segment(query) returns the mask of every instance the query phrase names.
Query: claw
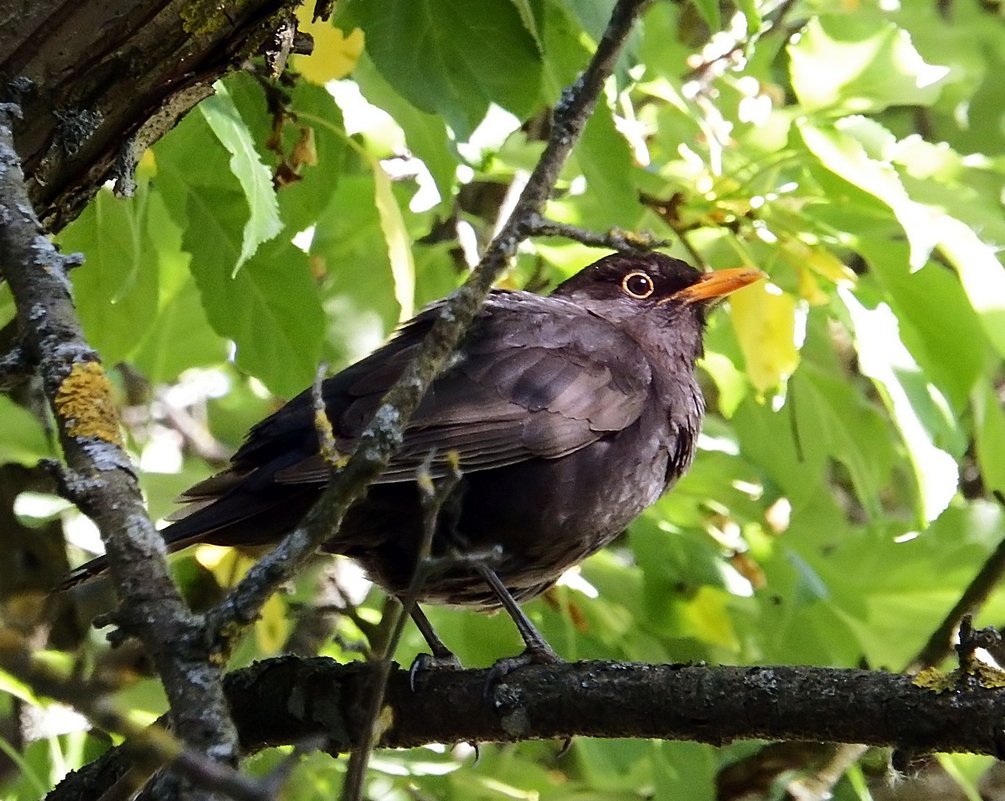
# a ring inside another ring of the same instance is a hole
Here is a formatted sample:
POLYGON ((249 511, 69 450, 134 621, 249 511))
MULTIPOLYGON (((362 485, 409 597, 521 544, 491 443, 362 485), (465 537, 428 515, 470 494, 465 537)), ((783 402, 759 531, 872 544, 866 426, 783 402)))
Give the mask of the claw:
POLYGON ((410 690, 415 693, 417 686, 417 680, 420 674, 427 671, 446 670, 461 670, 462 666, 458 658, 449 651, 440 655, 434 655, 426 653, 420 653, 413 659, 408 672, 410 690))
POLYGON ((538 641, 528 642, 527 648, 520 654, 512 657, 505 657, 495 662, 489 670, 486 679, 484 690, 484 696, 487 701, 491 700, 493 692, 498 684, 511 673, 521 668, 531 665, 554 665, 563 664, 563 659, 542 639, 538 641))

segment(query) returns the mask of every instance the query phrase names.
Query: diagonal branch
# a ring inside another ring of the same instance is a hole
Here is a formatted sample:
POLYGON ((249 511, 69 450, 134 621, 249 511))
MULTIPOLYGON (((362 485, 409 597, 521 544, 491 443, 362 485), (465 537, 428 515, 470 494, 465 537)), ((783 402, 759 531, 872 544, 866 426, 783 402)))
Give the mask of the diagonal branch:
POLYGON ((370 483, 378 476, 402 441, 403 431, 430 383, 443 367, 522 240, 530 234, 551 193, 559 173, 595 107, 604 82, 610 76, 634 22, 651 0, 619 0, 588 67, 574 84, 564 90, 553 111, 553 124, 550 138, 509 219, 494 238, 471 276, 448 300, 416 357, 385 397, 346 466, 336 474, 328 488, 301 523, 274 551, 257 563, 225 601, 209 613, 210 629, 225 650, 236 632, 256 619, 262 606, 280 584, 289 579, 339 527, 349 506, 362 497, 370 483))
POLYGON ((162 680, 170 702, 175 730, 191 750, 232 764, 237 758, 237 737, 223 694, 220 667, 211 663, 204 645, 202 621, 191 613, 167 574, 163 542, 148 517, 130 461, 124 450, 110 384, 97 357, 84 338, 70 294, 67 272, 80 258, 61 256, 45 235, 29 201, 18 153, 14 149, 12 129, 19 110, 9 103, 0 105, 0 271, 8 282, 17 307, 17 319, 23 351, 41 375, 56 423, 66 465, 51 463, 64 493, 97 524, 105 543, 122 604, 116 619, 125 629, 139 637, 162 680))

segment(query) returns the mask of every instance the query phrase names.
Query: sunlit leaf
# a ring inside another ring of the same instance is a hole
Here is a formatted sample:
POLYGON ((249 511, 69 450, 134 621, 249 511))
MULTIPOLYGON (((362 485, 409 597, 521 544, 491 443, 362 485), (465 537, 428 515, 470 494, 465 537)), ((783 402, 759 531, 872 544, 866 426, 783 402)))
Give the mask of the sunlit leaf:
POLYGON ((918 487, 918 514, 920 523, 932 522, 946 507, 958 487, 958 472, 955 460, 947 451, 935 445, 937 440, 957 441, 959 435, 948 403, 938 390, 930 384, 900 339, 896 318, 885 304, 880 304, 874 309, 868 309, 848 290, 838 290, 852 323, 862 372, 874 380, 908 449, 918 487))
POLYGON ((894 167, 887 161, 872 157, 863 143, 854 133, 875 132, 875 125, 856 127, 857 119, 838 120, 833 126, 816 125, 806 121, 796 126, 807 148, 829 169, 839 176, 879 199, 891 209, 905 231, 911 246, 910 263, 914 269, 922 266, 939 240, 938 221, 942 214, 910 199, 894 167))
POLYGON ((799 100, 808 111, 824 110, 851 113, 880 110, 892 105, 931 105, 939 95, 942 84, 950 71, 947 67, 927 64, 915 49, 907 32, 888 21, 879 21, 868 15, 842 14, 814 17, 808 22, 788 48, 792 85, 799 100))
POLYGON ((929 377, 952 401, 955 409, 962 411, 966 405, 975 381, 985 367, 992 352, 978 320, 957 276, 941 264, 930 262, 921 269, 912 272, 907 263, 908 248, 903 241, 875 240, 871 238, 861 238, 858 247, 872 273, 879 281, 889 303, 899 319, 901 338, 929 377))
POLYGON ((412 317, 414 309, 415 287, 415 268, 409 237, 398 205, 392 191, 390 179, 379 163, 373 163, 374 189, 374 199, 386 245, 393 281, 394 295, 400 309, 399 319, 403 321, 412 317))
POLYGON ((270 172, 261 161, 247 127, 223 84, 218 82, 215 86, 215 94, 201 103, 198 107, 214 133, 230 154, 230 170, 238 180, 244 192, 250 214, 244 226, 240 251, 231 272, 236 273, 257 250, 261 244, 270 240, 282 229, 275 192, 273 188, 270 172))
POLYGON ((730 296, 731 320, 743 354, 747 373, 755 389, 760 393, 766 393, 779 387, 795 370, 799 363, 798 341, 801 337, 801 318, 805 315, 798 309, 796 299, 763 280, 730 296))
POLYGON ((1005 357, 1005 269, 996 256, 995 249, 982 241, 978 235, 966 225, 948 216, 942 216, 939 227, 939 247, 959 273, 962 284, 986 334, 1001 356, 1005 357))
POLYGON ((442 205, 447 202, 456 183, 456 172, 459 160, 448 134, 446 123, 441 116, 424 112, 416 108, 393 89, 374 67, 371 61, 364 56, 353 75, 367 99, 390 112, 404 133, 409 151, 423 161, 432 176, 441 197, 442 205))

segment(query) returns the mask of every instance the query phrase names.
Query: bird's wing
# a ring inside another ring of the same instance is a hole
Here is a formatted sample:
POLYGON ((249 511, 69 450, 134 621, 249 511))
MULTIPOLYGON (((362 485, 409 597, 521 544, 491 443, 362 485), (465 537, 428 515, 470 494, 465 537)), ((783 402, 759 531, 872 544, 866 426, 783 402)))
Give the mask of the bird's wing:
MULTIPOLYGON (((649 365, 636 342, 604 320, 567 301, 519 293, 499 293, 492 298, 476 322, 450 367, 435 381, 405 431, 403 444, 377 482, 386 483, 414 480, 416 470, 426 460, 433 478, 446 474, 448 451, 456 452, 463 472, 486 470, 534 458, 556 458, 575 451, 634 422, 641 413, 652 380, 649 365)), ((340 451, 349 452, 376 410, 381 398, 414 355, 437 310, 435 306, 404 328, 397 337, 368 358, 325 382, 324 393, 340 451)), ((294 420, 290 405, 254 429, 247 443, 235 457, 235 467, 261 465, 263 457, 275 465, 273 480, 285 484, 324 483, 331 470, 318 453, 308 397, 300 396, 294 420), (290 431, 305 439, 298 447, 302 457, 279 467, 272 458, 290 457, 290 431)))

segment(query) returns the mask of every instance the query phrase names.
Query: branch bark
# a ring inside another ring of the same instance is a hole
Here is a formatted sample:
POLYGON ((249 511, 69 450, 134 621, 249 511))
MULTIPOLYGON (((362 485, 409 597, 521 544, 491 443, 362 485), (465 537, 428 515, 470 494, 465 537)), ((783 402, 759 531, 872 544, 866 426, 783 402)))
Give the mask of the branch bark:
POLYGON ((86 343, 71 299, 67 271, 80 259, 61 256, 45 235, 29 201, 19 158, 13 146, 12 121, 18 110, 9 104, 0 106, 0 268, 15 301, 22 347, 41 375, 55 420, 67 467, 53 463, 64 494, 96 522, 107 548, 121 604, 115 620, 126 630, 139 638, 160 676, 171 705, 174 729, 190 749, 233 765, 237 757, 237 737, 223 694, 221 669, 210 661, 201 620, 190 612, 167 573, 164 544, 147 515, 132 466, 123 448, 111 386, 95 353, 86 343))
MULTIPOLYGON (((486 670, 435 671, 424 674, 415 693, 410 689, 408 671, 397 669, 390 674, 385 700, 393 725, 381 736, 380 747, 407 748, 434 742, 502 742, 575 736, 686 739, 719 745, 739 739, 832 741, 896 747, 911 752, 975 752, 1002 757, 1005 752, 1005 688, 985 687, 966 675, 953 687, 940 692, 916 685, 909 676, 884 672, 784 666, 730 667, 583 662, 551 666, 530 666, 508 675, 486 695, 486 670)), ((245 752, 322 736, 333 755, 357 747, 366 730, 366 714, 360 699, 369 697, 377 666, 366 663, 340 664, 326 658, 282 657, 265 661, 227 676, 226 686, 245 752)), ((49 801, 96 798, 88 793, 93 774, 108 777, 124 774, 130 763, 118 749, 66 779, 48 797, 49 801)))
POLYGON ((212 82, 251 56, 283 49, 273 36, 299 3, 290 0, 228 0, 201 4, 187 0, 44 0, 28 3, 17 0, 0 0, 0 101, 16 102, 24 111, 24 123, 17 129, 17 145, 28 181, 29 196, 46 230, 54 232, 73 219, 106 180, 115 179, 119 188, 128 190, 134 165, 144 150, 169 130, 197 102, 212 92, 212 82))

